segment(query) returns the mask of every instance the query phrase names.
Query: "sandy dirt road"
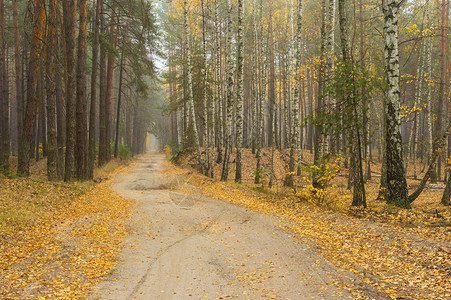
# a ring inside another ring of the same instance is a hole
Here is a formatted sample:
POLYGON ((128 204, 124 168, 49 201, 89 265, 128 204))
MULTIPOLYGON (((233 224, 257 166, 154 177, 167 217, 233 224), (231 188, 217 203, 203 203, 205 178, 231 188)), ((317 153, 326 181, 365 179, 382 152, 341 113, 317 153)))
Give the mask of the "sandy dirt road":
POLYGON ((186 184, 187 178, 169 179, 164 173, 164 155, 153 154, 140 158, 138 166, 132 173, 118 176, 115 181, 113 188, 124 196, 135 199, 137 203, 129 225, 130 235, 125 239, 119 265, 109 277, 97 287, 94 298, 107 299, 312 299, 352 299, 356 297, 337 287, 334 281, 348 280, 350 275, 338 270, 314 251, 314 247, 308 242, 281 229, 281 222, 274 217, 251 211, 242 207, 218 200, 184 195, 167 188, 172 184, 186 184))

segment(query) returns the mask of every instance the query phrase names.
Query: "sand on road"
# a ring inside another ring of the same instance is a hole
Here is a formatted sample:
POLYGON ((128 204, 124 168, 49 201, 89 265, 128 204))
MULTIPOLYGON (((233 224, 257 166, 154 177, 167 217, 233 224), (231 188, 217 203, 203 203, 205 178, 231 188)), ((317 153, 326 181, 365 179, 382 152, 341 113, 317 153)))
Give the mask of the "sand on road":
POLYGON ((341 288, 340 280, 358 281, 350 275, 338 269, 317 253, 311 243, 282 229, 280 222, 276 217, 262 214, 224 201, 197 196, 188 196, 174 190, 171 186, 189 184, 187 178, 169 178, 165 173, 165 156, 158 154, 150 154, 139 158, 138 165, 132 173, 118 176, 112 188, 125 197, 132 198, 137 202, 128 226, 130 234, 124 241, 124 248, 118 266, 111 275, 96 288, 95 298, 106 299, 307 299, 354 299, 356 296, 341 288))

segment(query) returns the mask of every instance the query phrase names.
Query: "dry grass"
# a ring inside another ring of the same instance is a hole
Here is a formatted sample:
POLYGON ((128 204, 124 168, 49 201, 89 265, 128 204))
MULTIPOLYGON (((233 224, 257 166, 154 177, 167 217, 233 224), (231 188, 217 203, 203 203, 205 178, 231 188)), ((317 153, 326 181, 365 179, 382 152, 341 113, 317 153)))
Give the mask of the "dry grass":
MULTIPOLYGON (((128 203, 108 189, 109 182, 107 178, 122 170, 125 165, 118 161, 113 161, 95 172, 97 181, 103 181, 99 185, 92 181, 67 183, 61 182, 49 182, 46 178, 46 159, 31 163, 31 178, 0 177, 0 298, 36 298, 40 295, 49 298, 61 298, 65 292, 68 299, 78 295, 90 286, 93 280, 105 275, 114 265, 115 254, 125 231, 121 221, 127 213, 128 203), (91 254, 84 254, 84 251, 92 251, 103 255, 91 258, 91 254), (84 263, 90 261, 89 265, 84 263)), ((11 162, 12 170, 17 165, 17 161, 12 157, 11 162)))

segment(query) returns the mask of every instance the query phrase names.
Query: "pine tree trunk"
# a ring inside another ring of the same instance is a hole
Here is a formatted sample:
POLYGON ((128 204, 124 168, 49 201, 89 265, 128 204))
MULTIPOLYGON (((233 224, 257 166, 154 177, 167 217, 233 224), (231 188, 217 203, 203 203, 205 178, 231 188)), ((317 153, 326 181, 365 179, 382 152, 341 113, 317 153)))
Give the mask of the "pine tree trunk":
POLYGON ((87 93, 86 74, 87 68, 86 64, 87 54, 87 0, 80 0, 79 27, 77 63, 76 78, 77 89, 76 90, 76 137, 75 154, 77 178, 80 180, 88 180, 87 165, 88 143, 87 109, 86 95, 87 93))
POLYGON ((23 132, 23 100, 22 73, 21 54, 20 43, 19 28, 18 13, 17 0, 12 0, 13 18, 14 41, 15 49, 14 53, 15 73, 15 85, 16 89, 15 91, 17 114, 16 124, 17 130, 17 137, 18 145, 20 145, 22 130, 23 132))
POLYGON ((385 139, 386 143, 387 175, 387 202, 403 208, 410 208, 410 203, 407 196, 407 186, 403 164, 402 141, 400 130, 400 115, 399 64, 398 41, 398 13, 400 4, 400 0, 383 0, 383 10, 385 23, 384 26, 384 34, 385 48, 384 52, 385 64, 385 73, 388 89, 386 93, 386 135, 385 139))
MULTIPOLYGON (((114 112, 114 89, 115 67, 115 63, 116 57, 114 53, 110 52, 107 57, 107 64, 106 87, 106 93, 105 112, 106 118, 105 131, 106 141, 105 158, 107 164, 111 159, 111 150, 112 128, 114 121, 113 110, 114 112)), ((118 23, 116 21, 116 10, 117 9, 113 8, 110 23, 110 45, 116 48, 117 44, 118 23)))
MULTIPOLYGON (((356 98, 357 93, 356 88, 356 83, 355 72, 349 72, 350 80, 350 87, 346 86, 344 89, 344 94, 343 98, 346 105, 351 106, 352 110, 346 109, 346 111, 352 111, 351 119, 353 119, 352 127, 349 131, 351 147, 351 163, 352 167, 350 172, 352 172, 353 194, 352 206, 362 206, 366 208, 366 201, 364 181, 363 173, 361 136, 359 128, 359 117, 356 98)), ((340 32, 340 37, 342 50, 343 66, 351 71, 354 66, 351 55, 348 30, 347 4, 345 0, 339 0, 340 32)))
POLYGON ((92 60, 91 83, 91 101, 90 105, 89 126, 88 158, 87 167, 87 178, 91 180, 94 176, 94 163, 96 155, 95 151, 96 145, 96 135, 97 101, 97 84, 98 62, 99 38, 100 23, 100 19, 101 7, 103 7, 103 0, 96 0, 96 5, 94 25, 93 31, 94 33, 93 39, 92 54, 92 60))
POLYGON ((189 33, 188 14, 188 7, 187 0, 184 0, 184 26, 185 44, 186 54, 187 68, 188 90, 188 95, 189 99, 188 100, 190 104, 191 118, 194 134, 194 141, 198 156, 198 161, 201 173, 203 173, 204 166, 202 158, 202 154, 200 146, 200 143, 196 118, 196 113, 194 104, 193 89, 192 71, 191 58, 191 54, 189 33))
POLYGON ((49 17, 47 20, 47 35, 46 40, 47 44, 46 63, 47 107, 47 113, 48 123, 47 133, 48 147, 47 152, 48 156, 47 161, 47 172, 49 181, 53 181, 58 179, 57 168, 57 157, 58 153, 57 144, 57 135, 56 112, 55 73, 55 58, 54 54, 56 50, 55 46, 56 26, 55 22, 57 17, 56 8, 56 0, 49 0, 49 17))
MULTIPOLYGON (((63 90, 63 80, 64 74, 62 65, 57 63, 59 62, 63 63, 62 55, 63 51, 61 44, 62 29, 60 18, 57 18, 55 22, 56 26, 55 47, 56 45, 55 54, 55 62, 56 66, 54 74, 56 104, 57 120, 57 146, 58 150, 57 157, 57 175, 59 180, 63 179, 64 175, 65 133, 65 102, 63 90)), ((59 11, 59 3, 57 0, 56 3, 57 11, 59 11)))
POLYGON ((33 147, 33 138, 35 131, 36 115, 37 93, 36 93, 38 73, 39 55, 42 45, 43 28, 44 18, 44 4, 43 0, 37 0, 34 7, 33 26, 29 63, 27 81, 27 98, 25 115, 21 141, 19 147, 18 172, 20 176, 30 176, 30 169, 29 171, 31 154, 33 147))
MULTIPOLYGON (((433 43, 432 38, 429 38, 428 41, 427 62, 427 94, 426 98, 427 112, 426 114, 427 118, 428 145, 428 155, 430 158, 434 150, 433 149, 433 141, 434 135, 433 137, 432 116, 432 79, 433 81, 432 74, 432 65, 433 43)), ((437 182, 436 176, 436 172, 434 169, 431 174, 431 182, 437 182)))
POLYGON ((67 76, 66 93, 66 144, 65 167, 65 172, 64 181, 73 181, 76 175, 75 164, 76 123, 76 68, 75 64, 76 60, 75 55, 76 15, 77 9, 76 0, 67 0, 63 2, 64 23, 65 31, 65 43, 67 76))
POLYGON ((9 83, 7 71, 6 49, 5 30, 5 15, 4 0, 0 0, 0 59, 1 89, 0 93, 1 101, 0 100, 1 108, 1 113, 2 115, 0 119, 3 122, 0 126, 1 130, 0 151, 0 171, 9 172, 10 140, 10 120, 9 97, 9 83))
MULTIPOLYGON (((105 41, 101 40, 100 43, 99 70, 99 82, 100 86, 99 95, 99 149, 98 166, 101 167, 105 165, 108 161, 107 156, 107 149, 108 145, 107 140, 107 117, 108 119, 107 106, 108 99, 107 96, 107 82, 106 78, 107 60, 107 53, 106 55, 107 47, 105 41)), ((100 34, 104 35, 106 34, 105 13, 104 4, 103 0, 101 0, 100 15, 100 34)))
POLYGON ((119 87, 118 96, 117 109, 116 126, 115 135, 114 154, 114 158, 117 158, 118 156, 119 133, 120 125, 120 119, 121 103, 122 97, 123 79, 124 59, 124 55, 122 52, 121 55, 120 67, 119 82, 119 87))

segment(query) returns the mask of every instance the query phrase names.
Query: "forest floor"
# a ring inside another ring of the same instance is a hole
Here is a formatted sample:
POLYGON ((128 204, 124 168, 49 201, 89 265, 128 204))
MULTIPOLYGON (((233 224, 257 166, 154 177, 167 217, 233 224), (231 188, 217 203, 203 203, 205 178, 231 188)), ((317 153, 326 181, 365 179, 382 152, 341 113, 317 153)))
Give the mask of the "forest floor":
MULTIPOLYGON (((105 299, 224 299, 228 298, 253 299, 451 299, 451 249, 450 210, 439 204, 442 189, 430 189, 415 202, 412 210, 401 210, 374 200, 370 190, 367 209, 351 209, 345 176, 336 176, 331 200, 320 203, 298 200, 291 189, 285 189, 280 182, 271 188, 253 185, 251 175, 256 162, 250 151, 244 150, 244 173, 247 178, 242 185, 233 183, 235 165, 231 164, 230 181, 226 183, 203 176, 193 169, 196 159, 188 153, 178 159, 179 166, 169 162, 161 155, 140 156, 129 166, 120 166, 114 161, 97 175, 96 183, 50 183, 45 180, 45 161, 36 163, 31 179, 0 178, 0 299, 59 299, 76 298, 105 299)), ((276 162, 278 178, 283 178, 286 155, 280 153, 276 162)), ((269 171, 269 150, 263 150, 264 166, 269 171)), ((377 187, 378 176, 367 185, 377 187)), ((298 178, 298 187, 309 181, 298 178)), ((219 164, 215 173, 220 174, 219 164)))
MULTIPOLYGON (((104 167, 95 171, 95 182, 76 183, 49 182, 46 178, 46 159, 32 163, 31 170, 33 175, 29 178, 0 177, 0 299, 64 299, 83 298, 88 288, 102 279, 115 266, 121 247, 121 241, 126 236, 125 219, 133 202, 124 199, 110 189, 111 181, 115 174, 128 171, 131 167, 119 161, 112 161, 104 167)), ((16 168, 17 160, 11 159, 11 170, 16 168)))
MULTIPOLYGON (((354 272, 365 282, 394 299, 451 299, 451 208, 439 204, 444 188, 440 185, 429 186, 412 205, 412 210, 399 209, 376 199, 380 177, 380 165, 372 164, 373 178, 366 184, 368 209, 351 208, 351 193, 347 188, 347 169, 341 169, 340 174, 331 182, 333 186, 324 201, 320 203, 300 199, 294 196, 294 190, 283 187, 283 178, 287 169, 288 152, 277 152, 275 156, 275 175, 278 180, 273 188, 269 189, 266 181, 264 187, 253 184, 253 172, 257 161, 249 149, 243 150, 243 184, 232 183, 235 172, 232 162, 228 183, 218 182, 222 165, 215 165, 215 180, 191 175, 198 179, 197 184, 205 195, 244 205, 257 210, 274 214, 293 222, 287 229, 297 233, 299 237, 313 241, 320 252, 338 267, 354 272)), ((195 155, 185 154, 177 158, 177 162, 181 167, 180 172, 197 173, 192 169, 197 167, 195 155)), ((265 170, 270 170, 270 149, 264 149, 262 155, 262 163, 265 170)), ((309 184, 309 174, 304 172, 303 177, 297 178, 297 192, 309 184)), ((409 175, 408 185, 411 192, 419 184, 419 180, 413 180, 409 175)), ((312 162, 313 156, 306 151, 302 162, 306 165, 312 162)), ((234 163, 234 153, 230 160, 234 163)))

